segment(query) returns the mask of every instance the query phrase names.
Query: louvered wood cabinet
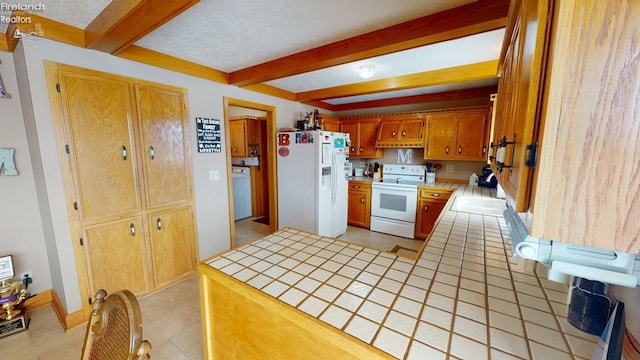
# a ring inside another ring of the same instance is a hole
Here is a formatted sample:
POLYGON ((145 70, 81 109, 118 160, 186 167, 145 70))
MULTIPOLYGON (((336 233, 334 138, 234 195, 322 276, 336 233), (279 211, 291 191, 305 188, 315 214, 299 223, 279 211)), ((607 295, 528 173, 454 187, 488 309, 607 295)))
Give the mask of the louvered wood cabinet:
MULTIPOLYGON (((82 295, 89 298, 103 287, 109 292, 127 288, 139 296, 194 274, 198 258, 193 203, 193 185, 190 155, 186 90, 64 65, 47 62, 45 65, 64 181, 75 254, 82 295)), ((83 302, 83 310, 89 309, 88 302, 83 302)))

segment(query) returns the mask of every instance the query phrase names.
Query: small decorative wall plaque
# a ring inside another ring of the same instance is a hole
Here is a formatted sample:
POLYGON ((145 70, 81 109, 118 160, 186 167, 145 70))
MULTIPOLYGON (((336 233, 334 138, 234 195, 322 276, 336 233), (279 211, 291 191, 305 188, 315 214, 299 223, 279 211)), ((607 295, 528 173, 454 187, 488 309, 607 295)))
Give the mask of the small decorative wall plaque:
POLYGON ((15 149, 11 148, 0 148, 0 173, 9 176, 17 176, 18 172, 15 165, 14 157, 15 149))
POLYGON ((221 141, 220 120, 216 119, 213 119, 197 117, 196 120, 198 144, 198 153, 220 153, 222 150, 221 145, 221 141))

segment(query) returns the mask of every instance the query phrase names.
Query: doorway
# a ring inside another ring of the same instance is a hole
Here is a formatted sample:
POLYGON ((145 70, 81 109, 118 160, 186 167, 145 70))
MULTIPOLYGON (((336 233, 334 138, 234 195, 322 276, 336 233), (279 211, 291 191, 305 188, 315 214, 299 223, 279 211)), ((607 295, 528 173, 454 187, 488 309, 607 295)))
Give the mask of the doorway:
MULTIPOLYGON (((268 207, 267 213, 263 215, 268 219, 270 232, 275 232, 278 228, 277 209, 277 179, 275 158, 276 111, 275 107, 247 101, 225 97, 224 100, 224 114, 225 134, 227 157, 227 167, 229 207, 229 218, 234 220, 233 182, 231 142, 230 122, 230 118, 237 114, 237 108, 243 108, 263 116, 259 116, 259 124, 258 126, 261 131, 260 141, 261 147, 257 161, 260 165, 259 175, 263 185, 262 190, 265 194, 264 201, 269 206, 265 206, 265 211, 268 207)), ((235 221, 230 221, 230 236, 231 248, 236 248, 236 228, 235 221)))

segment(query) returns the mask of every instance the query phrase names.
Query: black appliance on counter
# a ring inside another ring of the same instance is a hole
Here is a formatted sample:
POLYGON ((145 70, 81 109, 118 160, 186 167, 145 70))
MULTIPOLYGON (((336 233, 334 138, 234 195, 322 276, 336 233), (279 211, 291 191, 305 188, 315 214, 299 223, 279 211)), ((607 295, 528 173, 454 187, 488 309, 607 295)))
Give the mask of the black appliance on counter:
POLYGON ((496 188, 498 183, 497 179, 493 173, 489 165, 487 165, 482 169, 482 173, 479 177, 478 182, 478 186, 482 187, 491 188, 496 188))

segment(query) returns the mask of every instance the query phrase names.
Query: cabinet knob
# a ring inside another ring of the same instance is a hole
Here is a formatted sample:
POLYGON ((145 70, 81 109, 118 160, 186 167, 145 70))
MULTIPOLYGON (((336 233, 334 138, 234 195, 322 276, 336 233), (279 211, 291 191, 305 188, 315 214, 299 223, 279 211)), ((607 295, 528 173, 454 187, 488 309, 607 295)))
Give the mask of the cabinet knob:
POLYGON ((462 152, 462 147, 460 146, 458 150, 458 153, 461 154, 462 152))
POLYGON ((406 135, 406 130, 403 130, 402 135, 402 137, 405 137, 406 135))
POLYGON ((354 189, 358 189, 361 187, 357 185, 356 186, 355 184, 354 189))
POLYGON ((123 160, 126 160, 127 158, 127 150, 125 146, 123 145, 121 148, 121 155, 123 160))
POLYGON ((157 229, 160 230, 162 229, 162 223, 160 218, 157 218, 156 223, 157 229))
POLYGON ((435 197, 440 197, 441 195, 437 193, 433 193, 432 196, 435 197))
POLYGON ((361 152, 363 152, 364 148, 363 150, 363 147, 360 147, 359 150, 361 152))
POLYGON ((428 210, 428 205, 425 205, 424 208, 424 212, 427 212, 428 210))
POLYGON ((447 155, 449 152, 449 146, 446 146, 445 151, 447 155))
POLYGON ((365 203, 365 196, 362 196, 361 201, 361 203, 365 203))
POLYGON ((131 236, 135 236, 136 232, 136 231, 135 227, 133 223, 130 223, 130 232, 131 236))
POLYGON ((392 131, 392 137, 394 137, 395 138, 397 133, 395 132, 397 131, 392 131))
POLYGON ((232 151, 235 152, 237 152, 237 147, 233 147, 232 151))
POLYGON ((351 147, 351 152, 355 152, 355 147, 351 147))
POLYGON ((152 161, 155 157, 155 151, 153 146, 150 146, 149 149, 149 156, 152 161))

